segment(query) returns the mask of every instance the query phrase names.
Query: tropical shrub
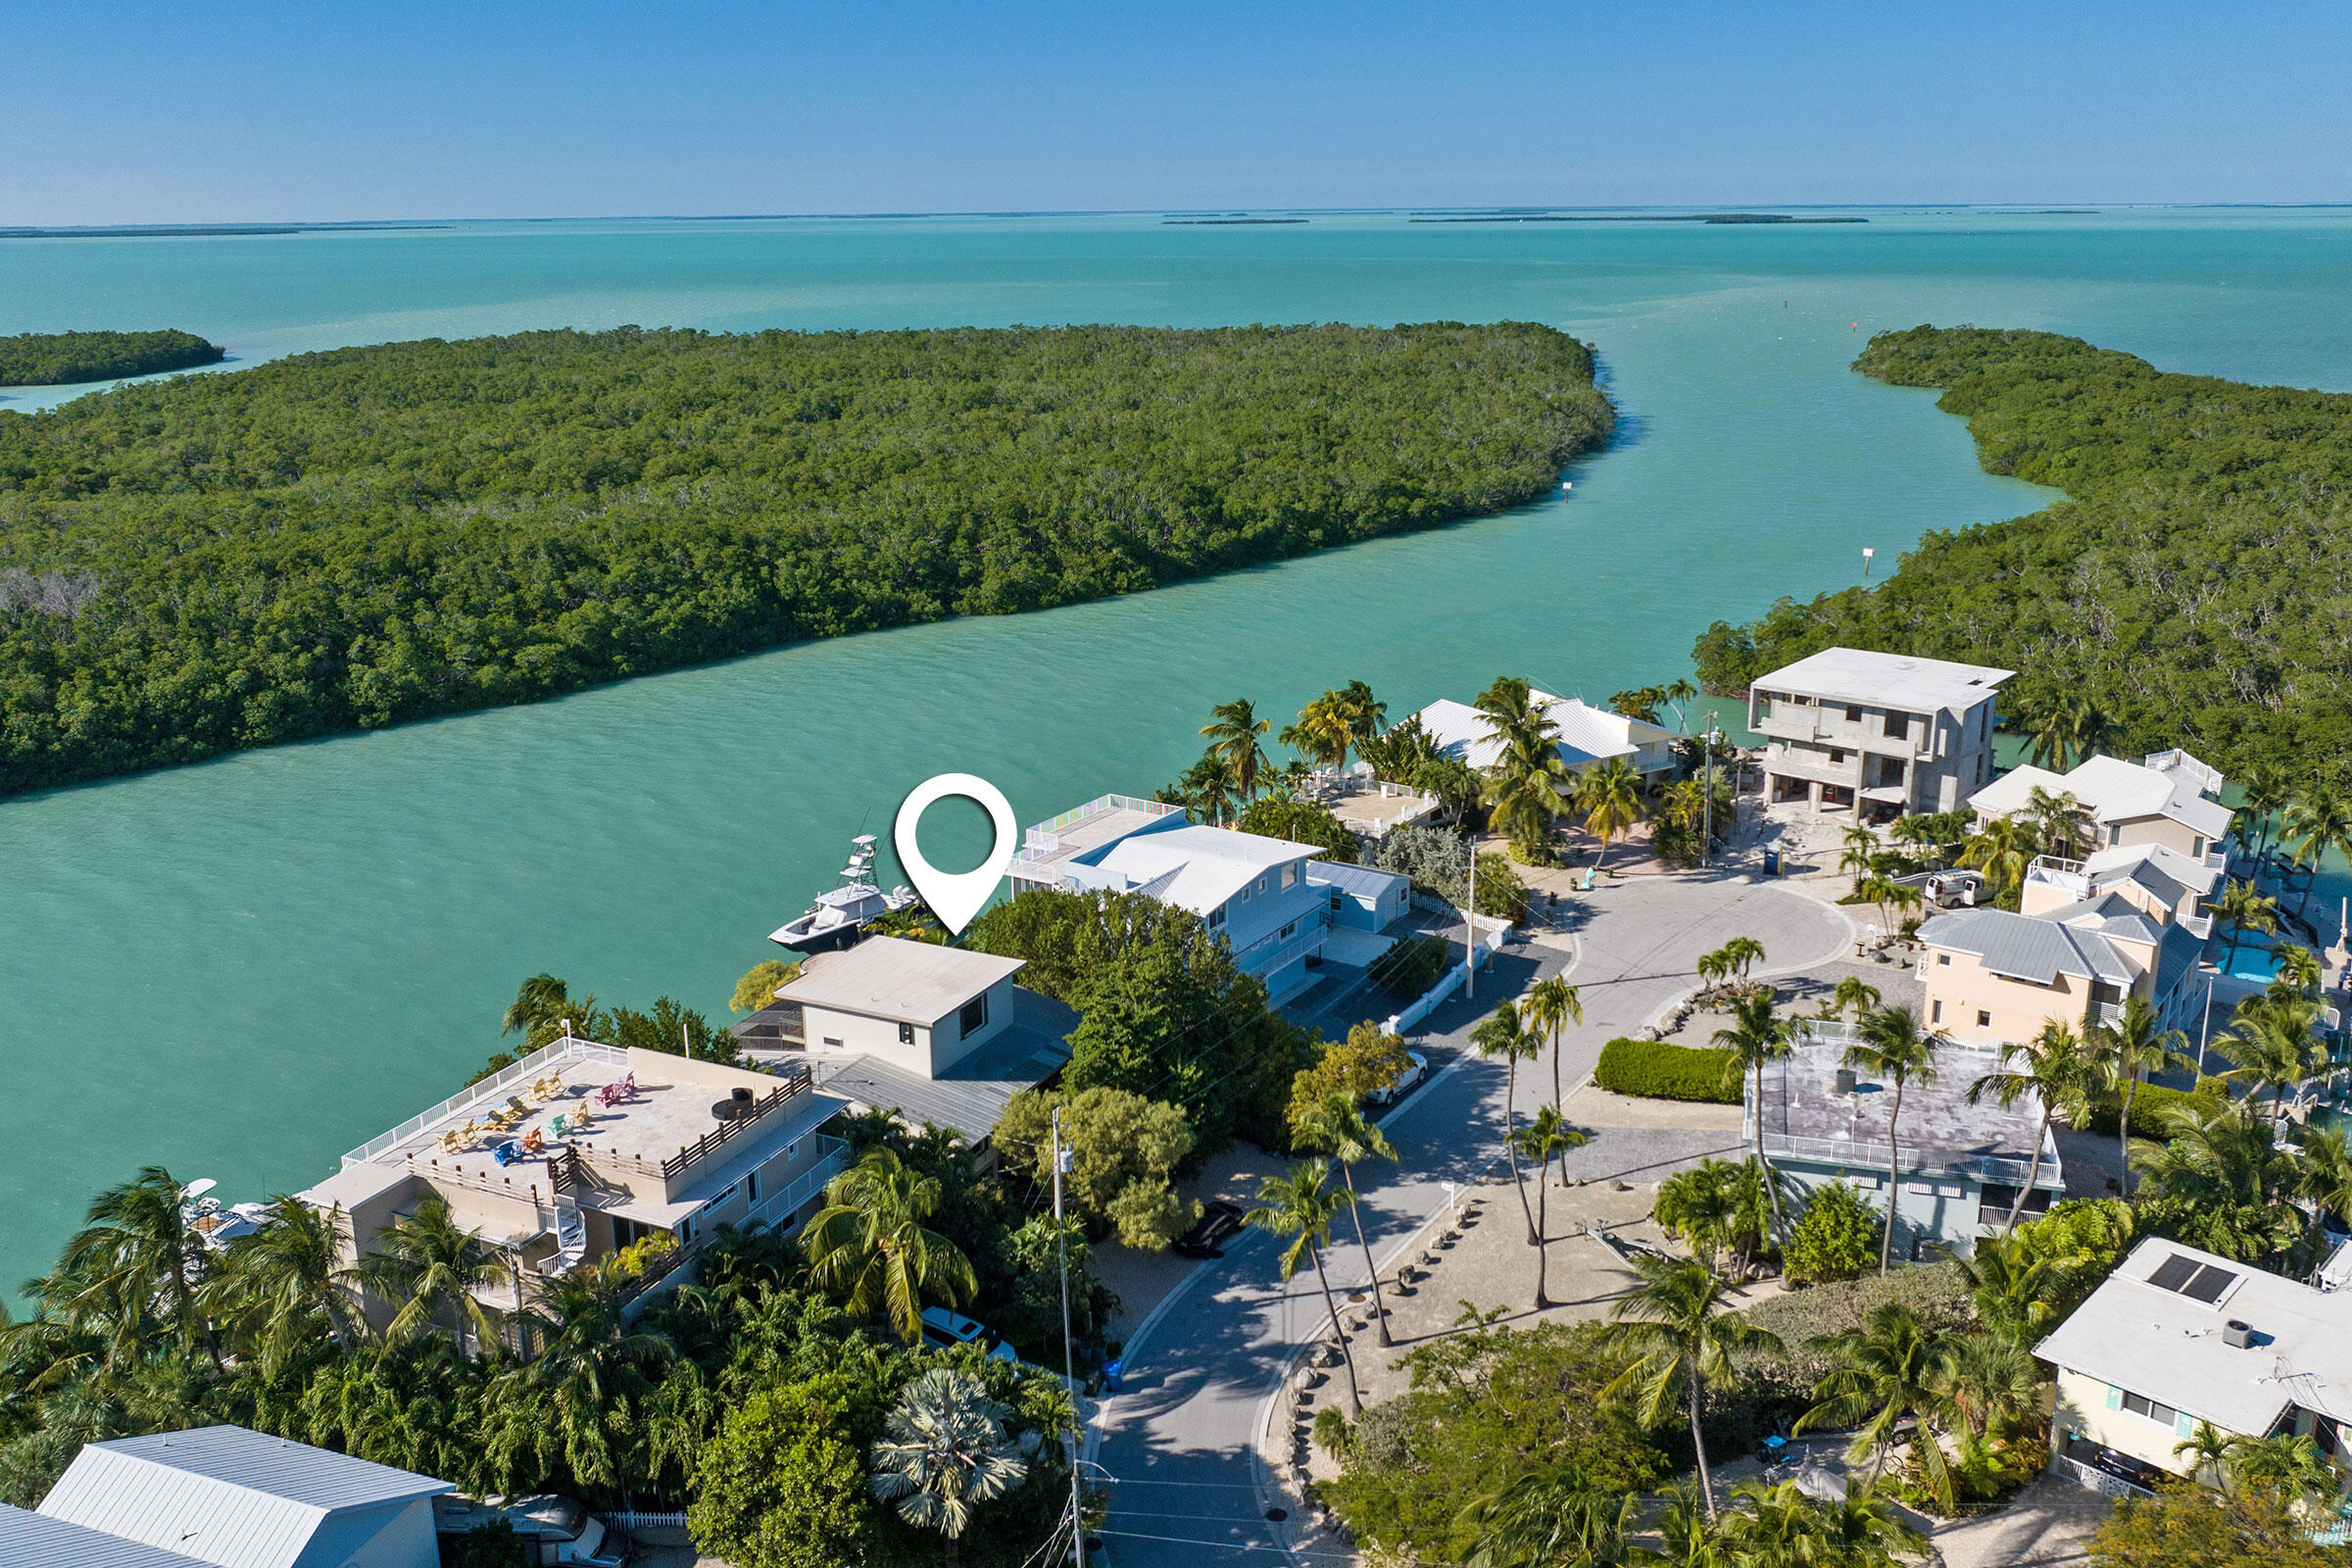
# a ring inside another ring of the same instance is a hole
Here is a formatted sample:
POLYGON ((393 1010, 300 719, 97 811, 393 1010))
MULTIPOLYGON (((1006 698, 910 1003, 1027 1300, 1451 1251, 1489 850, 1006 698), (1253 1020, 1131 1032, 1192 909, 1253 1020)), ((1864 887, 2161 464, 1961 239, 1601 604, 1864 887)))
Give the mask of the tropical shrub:
POLYGON ((1451 959, 1451 945, 1445 937, 1433 934, 1400 936, 1367 965, 1367 978, 1393 996, 1407 1000, 1418 998, 1433 985, 1451 959))
POLYGON ((1835 1180, 1813 1191, 1784 1247, 1784 1272, 1791 1284, 1809 1284, 1853 1278, 1876 1263, 1882 1221, 1880 1213, 1849 1183, 1835 1180))
POLYGON ((1523 923, 1528 917, 1529 894, 1509 859, 1498 854, 1483 853, 1477 857, 1476 895, 1476 913, 1506 919, 1514 923, 1523 923))
POLYGON ((1359 857, 1359 840, 1325 805, 1277 795, 1265 795, 1250 803, 1232 824, 1241 831, 1323 848, 1326 859, 1339 863, 1355 863, 1359 857))
POLYGON ((1467 838, 1444 828, 1409 825, 1395 829, 1371 845, 1364 858, 1365 864, 1407 877, 1416 893, 1436 898, 1458 908, 1467 897, 1471 852, 1467 838))
MULTIPOLYGON (((2220 1078, 2203 1078, 2193 1090, 2182 1090, 2146 1082, 2139 1084, 2132 1102, 2133 1137, 2157 1137, 2166 1125, 2165 1112, 2175 1107, 2194 1106, 2205 1111, 2220 1107, 2227 1100, 2227 1087, 2220 1078)), ((2092 1106, 2089 1129, 2112 1137, 2119 1133, 2124 1089, 2120 1085, 2102 1091, 2092 1106)))
POLYGON ((1620 1037, 1604 1045, 1593 1077, 1599 1087, 1621 1095, 1711 1103, 1741 1103, 1743 1090, 1733 1068, 1733 1053, 1727 1049, 1688 1047, 1620 1037))
POLYGON ((992 1137, 1006 1162, 1045 1191, 1054 1183, 1052 1118, 1056 1107, 1062 1111, 1062 1147, 1070 1161, 1061 1183, 1065 1205, 1098 1239, 1114 1231, 1122 1244, 1148 1250, 1163 1250, 1198 1215, 1200 1204, 1176 1200, 1169 1182, 1192 1152, 1196 1139, 1181 1110, 1172 1104, 1113 1088, 1094 1087, 1070 1096, 1058 1091, 1023 1090, 1008 1102, 992 1137))

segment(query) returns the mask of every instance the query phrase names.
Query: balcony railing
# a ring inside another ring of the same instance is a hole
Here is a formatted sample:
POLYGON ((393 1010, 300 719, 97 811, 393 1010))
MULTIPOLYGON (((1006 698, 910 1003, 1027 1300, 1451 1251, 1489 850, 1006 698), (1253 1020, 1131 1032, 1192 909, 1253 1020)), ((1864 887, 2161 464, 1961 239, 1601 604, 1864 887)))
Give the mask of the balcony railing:
POLYGON ((796 1064, 777 1074, 785 1079, 779 1087, 752 1101, 748 1109, 732 1120, 725 1121, 671 1155, 656 1160, 597 1147, 592 1140, 579 1146, 593 1164, 606 1164, 669 1180, 723 1147, 812 1087, 808 1067, 796 1064))
POLYGON ((590 1061, 626 1068, 627 1052, 566 1035, 543 1047, 488 1078, 474 1084, 342 1156, 341 1165, 346 1168, 377 1157, 430 1128, 480 1105, 502 1102, 514 1085, 535 1079, 550 1065, 562 1061, 590 1061))
POLYGON ((1097 815, 1118 810, 1136 810, 1154 816, 1163 816, 1181 811, 1182 808, 1165 803, 1109 793, 1064 811, 1046 822, 1026 828, 1023 845, 1014 858, 1014 863, 1031 862, 1063 853, 1058 837, 1060 831, 1097 815))

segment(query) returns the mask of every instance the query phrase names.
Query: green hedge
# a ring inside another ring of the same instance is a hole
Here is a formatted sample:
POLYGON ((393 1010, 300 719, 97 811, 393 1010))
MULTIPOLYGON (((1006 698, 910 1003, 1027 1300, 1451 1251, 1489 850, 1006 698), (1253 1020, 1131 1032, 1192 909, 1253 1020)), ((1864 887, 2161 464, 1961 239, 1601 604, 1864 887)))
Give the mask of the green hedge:
POLYGON ((1621 1037, 1604 1046, 1594 1077, 1599 1087, 1628 1096, 1719 1103, 1740 1103, 1742 1095, 1732 1069, 1733 1052, 1724 1049, 1692 1048, 1621 1037))
POLYGON ((1450 960, 1450 946, 1446 938, 1433 934, 1400 937, 1369 964, 1366 973, 1371 982, 1393 995, 1409 1000, 1418 998, 1436 982, 1450 960))

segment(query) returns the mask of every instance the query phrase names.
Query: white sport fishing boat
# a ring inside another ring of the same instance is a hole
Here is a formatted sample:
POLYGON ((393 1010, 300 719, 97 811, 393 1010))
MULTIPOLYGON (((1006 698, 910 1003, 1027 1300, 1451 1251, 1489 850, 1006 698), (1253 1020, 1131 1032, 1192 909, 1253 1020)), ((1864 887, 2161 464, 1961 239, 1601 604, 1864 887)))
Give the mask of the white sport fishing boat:
POLYGON ((841 874, 842 884, 823 893, 806 913, 771 933, 771 941, 795 950, 813 951, 833 943, 854 941, 859 928, 885 914, 909 907, 917 901, 912 889, 902 885, 885 894, 874 880, 875 836, 861 834, 855 839, 853 851, 841 874))

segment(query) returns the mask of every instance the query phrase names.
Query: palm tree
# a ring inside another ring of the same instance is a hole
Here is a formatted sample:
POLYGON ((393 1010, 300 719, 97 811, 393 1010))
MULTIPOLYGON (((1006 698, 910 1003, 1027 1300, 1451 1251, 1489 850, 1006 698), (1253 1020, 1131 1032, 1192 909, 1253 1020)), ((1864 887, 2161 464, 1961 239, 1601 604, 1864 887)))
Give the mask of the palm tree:
POLYGON ((1372 1313, 1383 1348, 1393 1344, 1381 1298, 1381 1285, 1361 1216, 1360 1197, 1352 1181, 1352 1164, 1373 1157, 1396 1161, 1399 1156, 1381 1129, 1367 1118, 1356 1096, 1342 1089, 1331 1094, 1299 1119, 1295 1140, 1302 1147, 1329 1154, 1340 1167, 1348 1191, 1347 1202, 1367 1266, 1372 1298, 1372 1313))
POLYGON ((1735 1382, 1734 1354, 1786 1350, 1778 1337, 1748 1321, 1729 1304, 1727 1284, 1697 1261, 1640 1254, 1632 1262, 1642 1281, 1612 1307, 1610 1321, 1597 1332, 1596 1344, 1606 1351, 1628 1355, 1630 1364, 1604 1391, 1608 1396, 1638 1389, 1642 1421, 1654 1424, 1681 1398, 1686 1407, 1701 1494, 1710 1521, 1717 1517, 1702 1429, 1704 1389, 1735 1382))
POLYGON ((2252 882, 2232 879, 2227 882, 2221 895, 2211 906, 2214 915, 2232 930, 2225 969, 2233 961, 2244 933, 2248 929, 2274 935, 2278 929, 2275 899, 2262 895, 2252 882))
POLYGON ((1904 1422, 1911 1422, 1910 1447, 1920 1477, 1946 1515, 1955 1509, 1952 1475, 1933 1429, 1935 1421, 1956 1411, 1944 1390, 1950 1373, 1944 1347, 1907 1304, 1888 1302, 1875 1308, 1861 1326, 1812 1341, 1813 1348, 1832 1350, 1841 1363, 1813 1390, 1816 1402, 1794 1424, 1798 1433, 1823 1427, 1855 1429, 1848 1461, 1858 1463, 1866 1453, 1876 1454, 1870 1478, 1876 1481, 1904 1422))
POLYGON ((2287 805, 2280 836, 2298 861, 2312 868, 2314 875, 2307 877, 2296 916, 2300 919, 2306 911, 2317 869, 2328 853, 2352 857, 2352 801, 2331 781, 2320 781, 2287 805))
POLYGON ((2139 1140, 2132 1157, 2161 1196, 2184 1200, 2203 1211, 2249 1210, 2264 1212, 2292 1176, 2291 1155, 2278 1147, 2272 1124, 2244 1101, 2230 1101, 2206 1106, 2193 1100, 2169 1103, 2159 1114, 2165 1141, 2139 1140))
POLYGON ((821 1288, 841 1291, 851 1311, 865 1317, 885 1312, 904 1343, 911 1347, 920 1341, 922 1300, 927 1294, 955 1306, 968 1300, 977 1290, 970 1262, 953 1241, 926 1226, 944 1198, 941 1181, 907 1167, 890 1148, 876 1146, 826 1185, 824 1205, 809 1220, 800 1236, 812 1281, 821 1288))
POLYGON ((2324 983, 2324 968, 2319 958, 2308 947, 2292 942, 2279 944, 2274 951, 2277 970, 2271 990, 2302 994, 2316 998, 2324 983))
POLYGON ((1520 1004, 1520 1020, 1529 1031, 1547 1036, 1550 1044, 1554 1108, 1563 1106, 1560 1065, 1561 1039, 1565 1029, 1571 1022, 1581 1026, 1584 1020, 1580 992, 1560 975, 1555 974, 1532 986, 1520 1004))
POLYGON ((67 1327, 104 1329, 108 1363, 119 1365, 143 1357, 157 1338, 167 1339, 185 1354, 210 1339, 207 1324, 195 1305, 196 1245, 184 1214, 185 1187, 161 1166, 143 1166, 134 1180, 103 1191, 88 1206, 85 1225, 69 1239, 42 1294, 59 1296, 67 1327))
POLYGON ((2025 1346, 2001 1334, 1964 1333, 1951 1336, 1945 1346, 1942 1390, 1967 1422, 1973 1435, 1982 1442, 1995 1420, 2015 1420, 2038 1408, 2039 1375, 2033 1356, 2025 1346))
POLYGON ((510 1269, 473 1232, 458 1225, 445 1199, 428 1195, 412 1215, 397 1218, 374 1238, 374 1250, 360 1259, 355 1272, 366 1288, 382 1298, 402 1302, 384 1331, 387 1344, 400 1345, 438 1323, 445 1308, 455 1319, 460 1355, 469 1354, 468 1327, 479 1342, 498 1339, 497 1318, 476 1293, 510 1279, 510 1269))
POLYGON ((2188 1438, 2173 1446, 2172 1452, 2177 1457, 2190 1457, 2194 1460, 2189 1474, 2193 1478, 2218 1487, 2223 1482, 2230 1446, 2236 1440, 2201 1418, 2195 1424, 2188 1438))
POLYGON ((1728 964, 1737 970, 1739 977, 1744 984, 1754 963, 1761 961, 1767 956, 1766 949, 1757 939, 1743 935, 1731 938, 1720 951, 1728 964))
POLYGON ((1320 1250, 1328 1243, 1331 1223, 1343 1199, 1329 1182, 1327 1161, 1316 1158, 1295 1161, 1287 1175, 1268 1176, 1260 1186, 1260 1204, 1243 1216, 1246 1224, 1291 1240, 1280 1258, 1281 1278, 1287 1284, 1296 1274, 1302 1260, 1311 1260, 1326 1302, 1335 1337, 1348 1371, 1351 1412, 1360 1417, 1361 1404, 1350 1346, 1342 1327, 1320 1250))
POLYGON ((340 1260, 343 1212, 338 1205, 322 1211, 294 1197, 280 1196, 270 1201, 262 1227, 232 1240, 223 1251, 220 1269, 207 1282, 201 1297, 217 1321, 238 1323, 245 1343, 254 1348, 265 1370, 273 1376, 294 1354, 314 1344, 321 1329, 339 1349, 349 1350, 367 1331, 356 1289, 357 1275, 340 1260))
POLYGON ((1991 1331, 1988 1337, 2023 1346, 2037 1342, 2052 1316, 2052 1300, 2057 1289, 2055 1261, 2017 1235, 1982 1237, 1970 1254, 1950 1260, 1967 1287, 1980 1322, 1991 1331))
POLYGON ((1521 1200, 1530 1245, 1541 1245, 1534 1214, 1528 1200, 1518 1156, 1515 1114, 1515 1087, 1517 1062, 1534 1057, 1542 1049, 1540 1037, 1522 1028, 1518 1011, 1512 1003, 1506 1001, 1470 1032, 1470 1041, 1483 1056, 1500 1056, 1507 1061, 1506 1090, 1506 1146, 1516 1190, 1521 1200))
POLYGON ((959 1539, 971 1523, 977 1505, 1000 1498, 1018 1487, 1028 1474, 1028 1464, 1004 1430, 1012 1408, 988 1397, 984 1383, 968 1372, 935 1367, 909 1383, 885 1418, 885 1437, 871 1446, 869 1488, 878 1500, 895 1501, 901 1518, 918 1528, 938 1531, 945 1537, 947 1568, 956 1568, 959 1539))
POLYGON ((2296 993, 2278 995, 2266 993, 2246 998, 2235 1009, 2230 1029, 2215 1039, 2213 1045, 2235 1066, 2220 1076, 2234 1082, 2247 1082, 2269 1091, 2271 1099, 2271 1123, 2274 1133, 2282 1113, 2287 1093, 2327 1064, 2327 1049, 2313 1033, 2322 1016, 2319 1001, 2296 993))
POLYGON ((1555 1157, 1564 1161, 1565 1152, 1590 1143, 1589 1135, 1566 1122, 1555 1105, 1540 1105, 1527 1128, 1518 1132, 1513 1139, 1516 1153, 1524 1154, 1538 1171, 1537 1191, 1538 1275, 1534 1303, 1535 1309, 1544 1310, 1551 1304, 1546 1293, 1548 1165, 1555 1157))
POLYGON ((2313 1204, 2311 1234, 2315 1243, 2324 1229, 2327 1215, 2332 1214, 2340 1221, 2352 1222, 2352 1135, 2342 1123, 2308 1127, 2303 1132, 2295 1186, 2297 1195, 2313 1204))
POLYGON ((1793 1043, 1790 1025, 1775 1016, 1774 998, 1768 994, 1740 999, 1733 1004, 1733 1027, 1716 1030, 1710 1044, 1734 1053, 1728 1065, 1732 1082, 1752 1074, 1754 1153, 1771 1199, 1776 1242, 1785 1232, 1785 1220, 1776 1180, 1763 1145, 1764 1103, 1762 1077, 1765 1063, 1789 1055, 1793 1043))
POLYGON ((2032 788, 2022 812, 2041 853, 2068 858, 2080 858, 2089 830, 2082 803, 2070 792, 2051 792, 2038 785, 2032 788))
POLYGON ((1350 680, 1338 694, 1341 710, 1346 715, 1349 737, 1360 753, 1363 742, 1379 737, 1385 725, 1387 705, 1377 699, 1369 685, 1360 680, 1350 680))
POLYGON ((522 982, 514 1001, 506 1009, 502 1024, 502 1035, 520 1033, 528 1039, 535 1034, 555 1032, 565 1017, 582 1017, 586 1009, 575 1006, 569 998, 566 983, 543 971, 522 982))
POLYGON ((2079 692, 2053 699, 2042 705, 2032 720, 2032 760, 2054 771, 2066 771, 2071 761, 2080 762, 2109 739, 2114 726, 2094 706, 2086 696, 2079 692))
POLYGON ((1848 826, 1843 835, 1842 850, 1838 866, 1838 871, 1866 874, 1872 871, 1874 859, 1882 851, 1878 836, 1870 826, 1857 822, 1848 826))
POLYGON ((2259 824, 2254 859, 2259 862, 2267 850, 2278 813, 2291 798, 2292 792, 2287 780, 2278 767, 2268 761, 2258 760, 2245 768, 2241 777, 2241 811, 2253 813, 2259 824))
POLYGON ((1586 813, 1585 826, 1601 841, 1593 871, 1596 875, 1611 839, 1641 821, 1643 815, 1641 775, 1622 758, 1610 757, 1583 771, 1576 785, 1576 803, 1586 813))
POLYGON ((2230 1438, 2225 1446, 2224 1466, 2230 1487, 2240 1490, 2260 1490, 2293 1500, 2333 1497, 2340 1489, 2341 1477, 2309 1435, 2281 1434, 2261 1438, 2241 1435, 2230 1438))
POLYGON ((677 1358, 677 1347, 664 1335, 630 1323, 625 1315, 634 1280, 617 1257, 608 1256, 594 1266, 541 1284, 531 1319, 544 1341, 539 1355, 508 1375, 504 1388, 528 1414, 529 1444, 544 1458, 559 1459, 566 1472, 591 1487, 617 1490, 639 1466, 616 1442, 642 1436, 613 1418, 614 1411, 642 1410, 657 1389, 656 1374, 677 1358))
POLYGON ((2031 1097, 2040 1105, 2039 1122, 2025 1183, 2020 1184, 2003 1231, 2013 1233, 2038 1173, 2041 1150, 2054 1117, 2063 1113, 2072 1125, 2087 1113, 2090 1098, 2100 1086, 2099 1065, 2079 1034, 2062 1019, 2048 1019, 2032 1043, 2004 1043, 2000 1049, 2000 1069, 1977 1079, 1968 1090, 1969 1102, 1976 1103, 1989 1091, 2005 1108, 2031 1097))
POLYGON ((1353 738, 1349 713, 1341 693, 1329 689, 1302 709, 1296 723, 1285 726, 1279 737, 1281 743, 1320 766, 1343 767, 1353 738))
POLYGON ((2087 1029, 2089 1049, 2105 1060, 2104 1076, 2126 1084, 2119 1118, 2119 1150, 2125 1160, 2123 1195, 2131 1195, 2130 1149, 2131 1115, 2137 1088, 2150 1074, 2171 1067, 2189 1068, 2186 1035, 2179 1029, 2161 1030, 2156 1009, 2136 992, 2127 996, 2116 1024, 2092 1024, 2087 1029))
POLYGON ((1767 1564, 1836 1564, 1839 1568, 1901 1568, 1931 1554, 1928 1539, 1905 1523, 1899 1503, 1877 1484, 1849 1485, 1840 1501, 1820 1501, 1804 1494, 1798 1484, 1792 1481, 1770 1486, 1752 1481, 1734 1489, 1734 1496, 1751 1507, 1756 1527, 1749 1533, 1763 1549, 1747 1551, 1742 1568, 1763 1568, 1767 1564), (1777 1555, 1772 1546, 1786 1542, 1786 1547, 1777 1555), (1773 1515, 1787 1519, 1783 1525, 1773 1515))
POLYGON ((1882 991, 1857 975, 1848 975, 1841 978, 1835 989, 1826 1015, 1838 1015, 1852 1010, 1857 1019, 1866 1018, 1882 1002, 1882 991))
POLYGON ((1963 844, 1960 865, 1983 871, 1991 894, 1999 900, 2022 886, 2027 868, 2036 852, 2036 834, 2032 825, 2016 815, 1989 819, 1963 844))
POLYGON ((1904 1091, 1909 1082, 1933 1083, 1936 1076, 1934 1060, 1936 1052, 1951 1041, 1939 1031, 1923 1030, 1915 1010, 1905 1005, 1867 1012, 1860 1025, 1858 1041, 1844 1052, 1844 1064, 1878 1074, 1893 1087, 1888 1125, 1888 1207, 1882 1238, 1881 1276, 1887 1274, 1901 1190, 1897 1137, 1904 1091))
MULTIPOLYGON (((1551 836, 1562 803, 1562 784, 1569 776, 1568 766, 1560 755, 1554 734, 1517 735, 1505 738, 1501 751, 1487 772, 1481 796, 1492 808, 1493 822, 1518 847, 1523 858, 1534 863, 1549 863, 1551 836)), ((1544 728, 1550 728, 1549 719, 1541 719, 1544 728)))
POLYGON ((1255 798, 1259 774, 1268 761, 1260 740, 1271 727, 1270 721, 1256 718, 1250 699, 1238 699, 1212 708, 1212 720, 1198 732, 1209 740, 1208 756, 1217 760, 1239 793, 1246 799, 1255 798))
POLYGON ((1570 1460, 1559 1460, 1520 1473, 1500 1486, 1472 1497, 1455 1516, 1455 1525, 1478 1543, 1464 1568, 1550 1568, 1567 1563, 1592 1568, 1626 1562, 1626 1541, 1638 1529, 1641 1499, 1637 1494, 1599 1486, 1570 1460))

